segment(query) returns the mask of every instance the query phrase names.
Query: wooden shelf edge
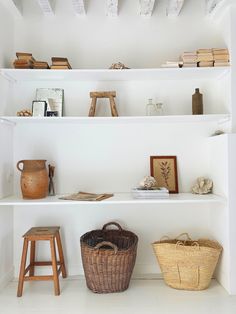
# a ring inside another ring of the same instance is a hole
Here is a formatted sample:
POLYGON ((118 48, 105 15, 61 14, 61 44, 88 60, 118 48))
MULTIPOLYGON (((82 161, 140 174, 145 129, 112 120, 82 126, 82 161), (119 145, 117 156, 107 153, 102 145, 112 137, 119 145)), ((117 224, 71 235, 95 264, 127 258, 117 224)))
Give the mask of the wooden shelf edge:
POLYGON ((214 203, 222 204, 226 203, 226 199, 224 197, 212 194, 204 195, 196 195, 189 193, 170 194, 169 198, 159 199, 148 199, 150 200, 142 199, 134 199, 130 193, 115 193, 114 196, 108 199, 101 201, 92 202, 88 201, 76 201, 60 200, 58 196, 48 197, 44 199, 36 200, 26 200, 16 196, 12 196, 4 198, 0 200, 0 206, 28 206, 63 205, 94 205, 99 206, 108 205, 115 204, 113 205, 126 204, 137 204, 135 205, 144 204, 191 204, 216 204, 214 203))
POLYGON ((119 81, 132 80, 170 80, 193 79, 191 80, 200 79, 220 79, 229 73, 230 73, 230 66, 226 67, 180 68, 146 68, 122 70, 100 69, 83 69, 61 70, 19 69, 12 69, 4 68, 0 69, 0 74, 6 79, 11 82, 24 81, 45 81, 49 80, 60 81, 101 81, 115 80, 119 81))
POLYGON ((206 122, 212 122, 225 123, 231 120, 231 114, 206 114, 204 115, 177 115, 155 116, 134 116, 104 117, 68 117, 26 117, 8 116, 4 116, 0 117, 0 122, 12 123, 13 124, 36 123, 79 123, 83 124, 98 123, 113 123, 111 124, 120 123, 192 123, 199 122, 197 123, 206 122))

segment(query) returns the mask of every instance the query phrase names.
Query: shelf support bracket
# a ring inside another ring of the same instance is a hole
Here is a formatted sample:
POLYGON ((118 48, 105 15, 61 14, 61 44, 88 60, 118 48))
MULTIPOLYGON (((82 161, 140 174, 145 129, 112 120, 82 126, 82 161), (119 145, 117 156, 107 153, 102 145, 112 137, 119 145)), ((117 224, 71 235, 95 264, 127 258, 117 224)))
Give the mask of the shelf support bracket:
POLYGON ((206 2, 206 14, 209 16, 214 15, 216 11, 217 11, 221 4, 222 4, 226 1, 224 0, 205 0, 206 2))
POLYGON ((0 123, 8 124, 12 126, 15 126, 16 124, 16 123, 5 118, 1 118, 0 116, 0 123))
POLYGON ((15 84, 16 83, 18 82, 12 77, 8 74, 2 70, 3 71, 0 71, 1 76, 3 77, 11 83, 15 84))
POLYGON ((86 14, 85 6, 84 1, 85 0, 72 0, 72 4, 75 12, 77 16, 85 16, 86 14))
POLYGON ((140 15, 143 17, 151 17, 152 14, 154 9, 155 4, 155 0, 141 0, 139 1, 140 3, 140 15))
POLYGON ((53 1, 51 0, 37 0, 38 3, 41 8, 42 11, 45 16, 54 16, 53 1))
POLYGON ((1 4, 3 4, 3 6, 9 10, 12 15, 16 18, 22 18, 23 14, 22 1, 20 0, 0 0, 1 4))
POLYGON ((166 10, 166 15, 169 17, 175 17, 179 16, 180 13, 184 5, 184 0, 169 0, 168 3, 167 12, 166 10))
POLYGON ((117 17, 118 15, 118 0, 107 0, 107 16, 112 17, 117 17))

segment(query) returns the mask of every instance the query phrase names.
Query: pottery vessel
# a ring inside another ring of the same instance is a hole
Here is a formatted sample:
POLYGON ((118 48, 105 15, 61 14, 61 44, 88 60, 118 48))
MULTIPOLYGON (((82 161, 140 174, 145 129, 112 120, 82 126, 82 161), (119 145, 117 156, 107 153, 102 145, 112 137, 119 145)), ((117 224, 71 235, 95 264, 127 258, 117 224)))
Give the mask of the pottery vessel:
POLYGON ((21 173, 21 187, 22 195, 24 199, 36 199, 45 198, 48 194, 48 186, 49 182, 48 175, 46 168, 46 160, 22 160, 17 163, 17 169, 22 172, 21 173))

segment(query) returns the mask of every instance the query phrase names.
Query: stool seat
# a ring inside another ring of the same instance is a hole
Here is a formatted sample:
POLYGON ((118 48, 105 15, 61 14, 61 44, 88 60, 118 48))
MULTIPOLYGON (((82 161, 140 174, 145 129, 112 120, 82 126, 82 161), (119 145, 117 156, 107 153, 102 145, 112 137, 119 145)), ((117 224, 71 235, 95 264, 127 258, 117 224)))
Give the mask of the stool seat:
POLYGON ((60 273, 62 273, 62 277, 65 278, 67 277, 62 246, 59 232, 60 228, 59 226, 52 226, 48 227, 34 227, 30 229, 23 235, 24 241, 21 262, 19 278, 17 296, 20 297, 22 296, 23 288, 24 281, 47 280, 54 280, 54 287, 55 295, 60 295, 59 278, 60 273), (36 241, 50 241, 51 257, 51 261, 35 261, 36 241), (51 264, 53 273, 52 275, 34 276, 35 266, 50 266, 51 264), (30 241, 30 264, 26 267, 27 254, 28 250, 28 245, 30 241), (57 256, 55 243, 56 241, 59 258, 59 261, 57 261, 57 256), (28 276, 25 275, 29 272, 28 276))
POLYGON ((28 238, 28 239, 33 237, 38 238, 42 238, 40 237, 46 238, 55 237, 57 233, 60 229, 60 227, 56 226, 52 226, 54 227, 33 227, 26 232, 23 236, 23 238, 28 238))

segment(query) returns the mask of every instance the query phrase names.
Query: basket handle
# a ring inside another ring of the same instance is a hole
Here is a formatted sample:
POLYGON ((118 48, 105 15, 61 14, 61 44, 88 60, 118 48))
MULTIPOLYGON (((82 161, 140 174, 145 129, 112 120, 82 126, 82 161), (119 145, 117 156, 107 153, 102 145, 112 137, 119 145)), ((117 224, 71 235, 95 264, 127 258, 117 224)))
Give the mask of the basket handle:
POLYGON ((183 236, 187 237, 186 238, 186 240, 184 241, 190 240, 188 241, 192 241, 192 240, 188 233, 182 233, 180 234, 174 239, 178 240, 183 236))
POLYGON ((116 222, 110 222, 106 224, 105 224, 102 229, 102 230, 106 230, 108 226, 113 225, 114 225, 120 230, 118 231, 122 231, 123 230, 121 226, 116 222))
MULTIPOLYGON (((191 245, 192 248, 196 248, 196 249, 200 250, 200 246, 198 242, 196 241, 194 241, 191 245)), ((184 243, 181 241, 177 241, 176 246, 175 245, 176 249, 180 246, 186 247, 185 246, 185 241, 184 243)))
POLYGON ((167 240, 170 240, 170 237, 166 235, 165 235, 161 237, 160 242, 167 240))
POLYGON ((103 241, 99 243, 94 247, 94 249, 99 250, 101 247, 106 246, 111 246, 109 247, 113 248, 115 254, 117 254, 118 250, 118 247, 114 244, 110 242, 106 241, 103 241))

